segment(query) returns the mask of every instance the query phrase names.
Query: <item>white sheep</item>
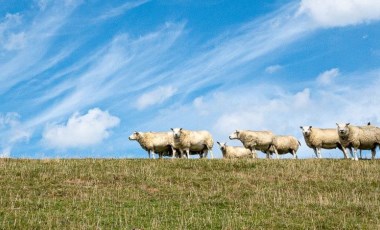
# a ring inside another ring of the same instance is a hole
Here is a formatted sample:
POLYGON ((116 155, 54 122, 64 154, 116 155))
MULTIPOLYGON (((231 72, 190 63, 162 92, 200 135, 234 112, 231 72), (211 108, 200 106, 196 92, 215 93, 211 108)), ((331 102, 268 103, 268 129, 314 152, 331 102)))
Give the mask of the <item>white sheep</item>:
POLYGON ((269 158, 269 154, 276 154, 277 160, 279 157, 279 155, 290 153, 292 154, 294 159, 298 158, 297 153, 298 149, 301 144, 298 140, 298 139, 292 136, 275 136, 273 140, 273 143, 267 152, 267 158, 269 158))
POLYGON ((252 153, 254 158, 257 158, 257 155, 256 150, 259 150, 265 153, 267 153, 269 149, 273 142, 274 134, 270 131, 260 131, 240 130, 236 130, 236 131, 232 133, 229 137, 230 140, 236 139, 240 140, 243 144, 245 148, 249 149, 252 153))
POLYGON ((371 150, 372 155, 372 159, 374 159, 376 154, 376 148, 380 142, 380 129, 376 127, 370 125, 366 126, 356 126, 350 125, 350 123, 337 124, 337 132, 339 136, 340 142, 342 146, 349 149, 353 160, 358 160, 357 153, 357 149, 364 150, 371 150))
POLYGON ((218 146, 219 145, 222 152, 223 158, 241 158, 251 156, 253 156, 252 152, 248 149, 244 147, 234 146, 227 146, 227 143, 225 142, 223 143, 217 142, 218 146))
POLYGON ((148 152, 148 155, 150 159, 152 154, 154 160, 155 157, 154 154, 155 153, 159 154, 160 159, 163 155, 167 156, 168 155, 172 155, 170 156, 174 157, 176 153, 176 150, 174 148, 174 140, 173 136, 171 132, 134 132, 133 134, 129 136, 129 140, 134 140, 138 141, 141 147, 148 152))
POLYGON ((326 149, 334 149, 339 148, 343 153, 345 158, 348 158, 345 148, 343 148, 339 140, 339 137, 336 131, 336 129, 328 129, 314 128, 311 126, 300 126, 301 129, 307 146, 313 149, 315 154, 317 158, 322 158, 321 152, 321 148, 326 149))
POLYGON ((174 139, 175 148, 179 150, 182 157, 185 152, 187 159, 192 154, 198 153, 200 156, 200 158, 207 157, 208 152, 210 151, 212 159, 213 157, 212 150, 214 143, 213 139, 211 135, 208 131, 196 131, 186 130, 182 128, 171 128, 174 139))

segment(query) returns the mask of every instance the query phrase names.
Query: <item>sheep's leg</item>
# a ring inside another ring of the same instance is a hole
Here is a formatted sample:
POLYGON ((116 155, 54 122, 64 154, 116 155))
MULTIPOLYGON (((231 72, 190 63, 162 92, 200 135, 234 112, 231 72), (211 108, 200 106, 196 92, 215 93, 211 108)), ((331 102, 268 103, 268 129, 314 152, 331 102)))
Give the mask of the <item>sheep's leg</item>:
POLYGON ((296 151, 294 150, 292 150, 293 159, 297 159, 298 158, 297 155, 296 151))
POLYGON ((375 160, 376 152, 376 145, 375 148, 374 147, 371 151, 372 155, 372 158, 370 159, 375 160))
POLYGON ((276 159, 279 159, 279 156, 278 151, 276 147, 274 147, 274 150, 276 155, 276 159))
POLYGON ((344 156, 345 159, 349 158, 346 150, 343 146, 339 146, 338 144, 338 148, 343 152, 344 156))
POLYGON ((351 161, 352 160, 356 159, 354 157, 354 152, 352 148, 350 147, 349 149, 351 157, 351 161))
POLYGON ((176 151, 173 147, 172 149, 172 159, 174 159, 176 155, 176 151))
POLYGON ((214 159, 213 151, 210 149, 210 153, 211 159, 214 159))
POLYGON ((353 152, 354 154, 354 160, 357 161, 358 161, 357 152, 357 148, 354 148, 353 152))
POLYGON ((270 152, 268 151, 266 151, 266 158, 269 159, 270 159, 270 152))
POLYGON ((359 150, 359 156, 361 160, 362 158, 362 149, 359 150))
POLYGON ((317 148, 318 156, 319 160, 320 159, 322 158, 321 152, 321 148, 317 148))
POLYGON ((154 160, 155 158, 154 151, 150 150, 148 150, 149 159, 151 159, 151 156, 154 160))
POLYGON ((318 157, 318 153, 316 148, 313 148, 314 152, 316 156, 317 159, 318 157))
POLYGON ((185 150, 187 159, 191 158, 190 157, 190 151, 191 150, 187 149, 185 150))
POLYGON ((257 154, 255 149, 254 148, 251 150, 252 154, 252 158, 257 158, 257 154))
POLYGON ((206 148, 200 153, 202 159, 203 158, 207 158, 208 154, 208 149, 206 148))
POLYGON ((184 153, 183 150, 180 150, 180 154, 179 152, 180 156, 180 158, 183 158, 184 157, 184 153))

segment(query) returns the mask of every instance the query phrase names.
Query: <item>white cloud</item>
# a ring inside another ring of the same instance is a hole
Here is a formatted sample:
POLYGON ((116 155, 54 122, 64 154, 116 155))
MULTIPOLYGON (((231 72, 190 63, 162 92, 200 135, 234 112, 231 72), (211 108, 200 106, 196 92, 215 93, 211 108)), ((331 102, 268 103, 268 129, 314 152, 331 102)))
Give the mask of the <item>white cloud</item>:
POLYGON ((272 74, 279 71, 280 69, 281 71, 282 66, 280 65, 270 65, 272 66, 268 66, 265 70, 265 72, 270 73, 268 74, 272 74))
POLYGON ((177 92, 177 88, 176 88, 172 86, 161 86, 151 91, 140 96, 137 100, 136 107, 139 109, 143 109, 149 106, 150 106, 163 103, 165 101, 171 97, 177 92))
POLYGON ((68 148, 83 147, 95 145, 101 143, 105 139, 109 137, 109 129, 113 128, 119 125, 120 119, 117 117, 110 115, 107 111, 103 111, 98 108, 90 109, 87 114, 81 115, 78 113, 73 114, 69 119, 66 124, 48 125, 45 129, 43 136, 43 141, 50 147, 63 149, 68 148))
POLYGON ((31 135, 32 134, 30 130, 24 127, 20 120, 20 115, 17 113, 11 112, 4 114, 0 114, 0 148, 1 146, 0 153, 0 157, 10 157, 13 146, 17 143, 28 141, 31 135))
POLYGON ((340 72, 338 68, 335 68, 328 70, 322 73, 318 76, 316 80, 317 80, 318 84, 323 85, 328 85, 332 83, 334 79, 340 75, 340 72))
POLYGON ((362 23, 368 23, 380 19, 380 1, 376 0, 302 0, 299 10, 299 14, 305 14, 312 18, 318 25, 325 27, 330 27, 343 26, 354 25, 362 23))

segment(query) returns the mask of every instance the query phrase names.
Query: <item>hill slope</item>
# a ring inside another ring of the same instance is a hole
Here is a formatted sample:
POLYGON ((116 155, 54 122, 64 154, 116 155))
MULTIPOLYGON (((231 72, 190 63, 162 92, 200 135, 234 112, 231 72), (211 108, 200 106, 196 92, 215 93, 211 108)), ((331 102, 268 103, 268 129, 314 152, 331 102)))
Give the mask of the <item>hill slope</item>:
POLYGON ((187 229, 229 229, 280 228, 302 229, 307 228, 359 228, 374 229, 380 227, 380 161, 318 160, 191 160, 110 160, 88 159, 62 160, 24 160, 2 159, 0 163, 0 228, 18 229, 33 228, 94 228, 187 229))

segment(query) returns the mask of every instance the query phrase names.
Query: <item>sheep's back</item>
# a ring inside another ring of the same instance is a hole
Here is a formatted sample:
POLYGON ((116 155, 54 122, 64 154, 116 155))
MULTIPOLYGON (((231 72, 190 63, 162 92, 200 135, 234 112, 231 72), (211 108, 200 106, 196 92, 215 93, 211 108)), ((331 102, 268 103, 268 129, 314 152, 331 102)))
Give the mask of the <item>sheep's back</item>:
POLYGON ((253 148, 264 151, 268 149, 272 143, 273 142, 274 134, 270 131, 241 131, 240 135, 240 139, 244 145, 244 146, 249 148, 253 148))

